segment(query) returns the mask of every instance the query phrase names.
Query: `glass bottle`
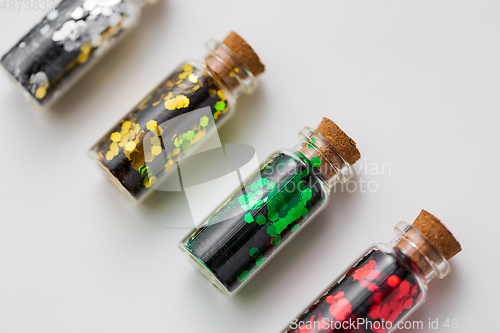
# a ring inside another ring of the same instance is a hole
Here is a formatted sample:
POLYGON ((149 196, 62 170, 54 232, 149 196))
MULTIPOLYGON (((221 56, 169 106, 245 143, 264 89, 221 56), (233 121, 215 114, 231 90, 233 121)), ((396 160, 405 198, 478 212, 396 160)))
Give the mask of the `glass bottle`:
POLYGON ((54 6, 42 20, 3 56, 0 61, 1 66, 7 74, 22 90, 28 101, 33 101, 35 105, 46 107, 65 91, 113 45, 132 29, 138 25, 141 9, 145 4, 154 2, 158 0, 63 0, 55 7, 55 1, 48 1, 54 6))
POLYGON ((224 294, 230 297, 244 284, 291 238, 326 205, 332 186, 338 182, 346 183, 353 175, 350 164, 359 159, 359 153, 354 142, 329 119, 325 118, 317 130, 306 127, 299 134, 300 142, 293 150, 280 150, 263 163, 258 171, 246 180, 242 188, 238 189, 203 223, 192 231, 179 245, 205 277, 224 294))
MULTIPOLYGON (((395 227, 396 237, 389 243, 376 243, 351 267, 298 317, 282 332, 292 333, 319 332, 323 333, 346 332, 372 332, 383 333, 390 332, 398 328, 404 328, 404 320, 425 301, 428 283, 435 277, 444 278, 450 271, 448 260, 461 250, 460 245, 439 220, 426 211, 422 211, 412 225, 402 221, 395 227)), ((414 329, 424 329, 424 327, 414 327, 414 329)))
POLYGON ((154 190, 153 185, 162 183, 172 171, 177 170, 176 163, 193 149, 197 147, 232 115, 235 108, 237 98, 242 92, 250 94, 258 87, 255 77, 264 71, 264 66, 250 46, 237 33, 231 32, 222 43, 212 40, 207 43, 208 55, 201 61, 188 61, 182 64, 153 90, 90 149, 89 154, 128 198, 135 202, 141 201, 154 190))

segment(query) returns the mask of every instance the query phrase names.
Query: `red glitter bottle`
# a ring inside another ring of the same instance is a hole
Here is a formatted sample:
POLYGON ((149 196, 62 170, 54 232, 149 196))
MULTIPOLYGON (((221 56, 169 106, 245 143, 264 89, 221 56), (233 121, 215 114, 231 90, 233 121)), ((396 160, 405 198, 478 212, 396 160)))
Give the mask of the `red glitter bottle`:
POLYGON ((402 222, 395 227, 396 237, 388 244, 376 243, 348 270, 282 332, 289 333, 313 333, 364 332, 387 333, 404 326, 404 320, 425 300, 428 282, 435 277, 444 278, 450 271, 448 260, 462 250, 460 244, 439 220, 428 212, 423 210, 412 225, 402 222))

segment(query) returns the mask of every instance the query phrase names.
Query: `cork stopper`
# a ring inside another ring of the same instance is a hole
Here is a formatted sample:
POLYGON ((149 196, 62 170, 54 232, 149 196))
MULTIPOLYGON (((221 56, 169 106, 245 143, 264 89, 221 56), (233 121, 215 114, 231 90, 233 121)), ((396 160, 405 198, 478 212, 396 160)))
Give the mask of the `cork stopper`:
POLYGON ((243 38, 233 31, 224 39, 223 44, 225 44, 247 68, 251 71, 254 76, 256 76, 264 72, 265 68, 264 64, 262 64, 258 56, 252 48, 243 38))
POLYGON ((332 121, 328 118, 324 118, 315 131, 310 129, 311 133, 303 134, 311 140, 303 144, 299 151, 316 166, 328 182, 333 181, 329 184, 332 185, 338 181, 347 182, 352 176, 352 172, 349 165, 355 162, 360 158, 360 153, 356 147, 356 143, 332 121))
MULTIPOLYGON (((238 34, 231 32, 224 40, 223 44, 215 45, 213 51, 205 60, 207 65, 211 71, 223 85, 237 95, 239 91, 243 89, 242 85, 249 85, 254 80, 251 76, 255 77, 264 71, 264 66, 255 52, 238 34)), ((248 92, 254 91, 253 89, 246 86, 248 92)))
MULTIPOLYGON (((316 130, 332 145, 349 164, 355 163, 360 157, 360 153, 356 146, 355 141, 351 138, 343 131, 331 120, 325 117, 317 128, 316 130)), ((334 152, 327 152, 329 151, 323 153, 327 156, 331 155, 334 152)))
POLYGON ((459 243, 447 228, 442 224, 440 220, 427 211, 422 210, 418 216, 412 224, 414 228, 415 228, 426 237, 429 242, 448 260, 452 258, 462 250, 461 246, 459 243))

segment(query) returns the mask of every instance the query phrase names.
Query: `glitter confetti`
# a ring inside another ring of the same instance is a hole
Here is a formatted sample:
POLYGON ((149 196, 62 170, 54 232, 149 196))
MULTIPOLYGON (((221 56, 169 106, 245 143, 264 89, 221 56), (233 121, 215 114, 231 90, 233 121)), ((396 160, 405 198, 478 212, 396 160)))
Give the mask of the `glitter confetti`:
MULTIPOLYGON (((316 300, 312 304, 303 314, 298 317, 297 323, 301 324, 303 329, 290 327, 282 333, 333 333, 343 331, 335 328, 335 321, 342 326, 342 322, 348 323, 362 318, 373 323, 390 322, 394 324, 400 320, 419 303, 423 295, 422 288, 413 272, 392 253, 373 248, 365 255, 351 268, 330 288, 316 300), (326 325, 308 329, 307 324, 315 321, 326 325)), ((361 325, 352 328, 347 331, 358 333, 387 333, 391 329, 374 326, 361 325)))
POLYGON ((137 25, 139 16, 140 10, 132 1, 122 0, 62 0, 55 9, 50 11, 45 17, 8 52, 1 58, 0 63, 6 70, 39 104, 44 106, 49 104, 69 86, 74 80, 81 73, 103 53, 98 51, 114 44, 123 35, 137 25))
POLYGON ((236 191, 224 205, 216 209, 217 215, 211 217, 198 229, 194 231, 182 242, 184 249, 197 258, 214 276, 228 293, 233 293, 261 266, 265 259, 270 257, 291 235, 299 226, 304 224, 326 201, 326 194, 321 182, 322 177, 319 171, 304 155, 281 152, 274 156, 261 167, 261 171, 252 177, 246 182, 242 192, 236 191))
POLYGON ((215 129, 215 124, 229 114, 230 107, 227 101, 222 101, 221 96, 225 97, 225 92, 210 94, 209 90, 222 91, 220 85, 202 69, 197 68, 190 64, 184 64, 157 87, 105 136, 92 148, 91 153, 109 172, 134 199, 138 201, 150 193, 154 184, 163 180, 173 168, 174 163, 180 160, 193 146, 198 144, 210 131, 215 129), (202 116, 192 123, 187 123, 178 124, 173 118, 208 106, 212 109, 212 114, 222 111, 221 115, 214 122, 207 116, 202 116), (154 179, 149 179, 148 172, 143 172, 146 163, 164 171, 156 174, 154 179), (144 151, 144 138, 151 130, 155 134, 148 143, 149 151, 144 151), (115 142, 119 144, 117 149, 112 150, 111 145, 115 142), (162 124, 172 119, 172 126, 169 122, 164 129, 162 124))

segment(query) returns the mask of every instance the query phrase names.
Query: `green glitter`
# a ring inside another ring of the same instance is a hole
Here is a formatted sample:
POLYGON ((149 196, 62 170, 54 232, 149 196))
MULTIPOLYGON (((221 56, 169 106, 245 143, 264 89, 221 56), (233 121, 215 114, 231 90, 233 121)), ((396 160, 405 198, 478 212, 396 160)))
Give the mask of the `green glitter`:
POLYGON ((151 167, 147 166, 144 165, 142 166, 137 170, 140 172, 141 176, 144 176, 144 172, 150 168, 151 167))
POLYGON ((246 213, 244 219, 247 223, 251 223, 254 222, 254 219, 251 213, 246 213))
POLYGON ((200 118, 200 122, 199 123, 201 127, 205 127, 207 126, 209 122, 209 118, 206 116, 204 116, 200 118))
POLYGON ((317 142, 317 139, 316 138, 312 138, 311 141, 315 143, 317 142))
POLYGON ((176 139, 175 137, 174 143, 175 147, 179 148, 182 144, 183 141, 182 138, 178 137, 176 139))
POLYGON ((318 157, 312 157, 311 160, 312 164, 316 167, 318 167, 316 168, 320 167, 321 163, 321 159, 318 157))
POLYGON ((188 141, 190 141, 194 138, 195 134, 195 132, 191 130, 189 131, 185 133, 184 132, 183 139, 184 139, 188 141))
POLYGON ((301 196, 303 200, 307 201, 307 200, 311 199, 312 195, 312 190, 309 188, 307 188, 303 190, 300 195, 301 196))
POLYGON ((249 252, 250 256, 254 256, 259 253, 259 249, 256 247, 254 247, 250 249, 249 252))
POLYGON ((262 257, 261 259, 256 262, 256 266, 259 266, 263 264, 266 258, 267 257, 262 257))
POLYGON ((238 282, 242 282, 246 280, 248 277, 250 273, 248 270, 244 270, 239 276, 238 274, 237 280, 238 282))
POLYGON ((225 109, 226 105, 227 104, 223 101, 220 101, 216 102, 215 106, 214 106, 217 111, 223 111, 225 109))
POLYGON ((262 225, 266 224, 267 220, 265 216, 261 214, 256 217, 256 221, 258 225, 262 225))
POLYGON ((236 214, 240 220, 241 232, 245 231, 252 241, 229 250, 221 249, 219 258, 227 258, 226 251, 233 251, 235 255, 240 256, 242 250, 245 262, 244 266, 236 267, 231 282, 243 283, 266 261, 266 257, 285 242, 288 236, 297 230, 324 201, 323 193, 316 178, 318 171, 315 167, 322 161, 318 158, 307 158, 298 152, 296 159, 287 154, 280 154, 268 161, 261 169, 244 187, 241 192, 232 197, 225 211, 217 217, 215 221, 222 221, 230 218, 236 214))
POLYGON ((269 226, 268 227, 266 232, 272 237, 276 236, 277 234, 276 227, 274 224, 269 226))

